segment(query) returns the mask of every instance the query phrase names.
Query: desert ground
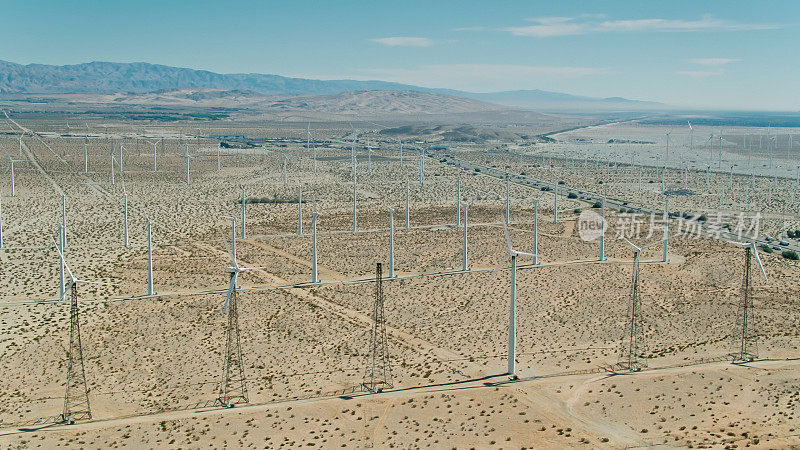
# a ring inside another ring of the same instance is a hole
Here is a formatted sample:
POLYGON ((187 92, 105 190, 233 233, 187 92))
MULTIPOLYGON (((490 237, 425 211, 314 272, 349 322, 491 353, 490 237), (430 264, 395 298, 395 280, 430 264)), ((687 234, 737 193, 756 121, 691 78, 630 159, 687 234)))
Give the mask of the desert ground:
POLYGON ((791 242, 785 231, 800 229, 797 145, 788 149, 783 129, 770 156, 763 129, 694 127, 691 145, 686 129, 629 121, 566 130, 554 124, 522 130, 532 138, 518 141, 450 142, 386 131, 394 127, 367 122, 273 122, 189 121, 173 123, 95 120, 67 129, 61 120, 0 114, 0 151, 15 161, 13 198, 9 166, 0 178, 2 224, 0 326, 0 448, 188 448, 369 447, 390 448, 727 447, 780 448, 800 445, 799 263, 776 252, 759 251, 768 280, 753 266, 752 287, 759 356, 752 362, 731 364, 744 267, 744 250, 715 234, 715 228, 791 242), (59 259, 52 237, 64 220, 67 224, 64 257, 77 279, 108 284, 79 283, 80 333, 93 418, 67 426, 51 422, 63 410, 69 330, 69 301, 58 302, 59 259), (222 311, 229 279, 232 215, 240 228, 242 188, 246 199, 246 234, 237 228, 237 262, 244 268, 236 295, 249 403, 230 408, 214 405, 223 372, 227 319, 222 311), (394 208, 395 278, 382 280, 393 387, 376 394, 361 389, 370 349, 376 262, 388 270, 390 231, 388 208, 394 208), (646 367, 635 373, 613 370, 620 357, 631 294, 633 250, 622 237, 642 246, 664 238, 663 215, 636 211, 663 211, 662 177, 669 194, 669 248, 665 263, 660 242, 642 252, 638 283, 644 343, 639 356, 646 367), (521 255, 516 274, 517 376, 506 374, 510 277, 504 228, 508 185, 509 237, 516 251, 532 252, 535 202, 538 198, 538 265, 521 255), (599 242, 581 239, 577 218, 604 196, 617 202, 606 208, 605 259, 599 260, 599 242), (489 175, 489 167, 559 187, 558 222, 553 222, 554 193, 489 175), (154 296, 147 296, 147 220, 152 224, 154 296), (458 202, 468 203, 468 271, 462 271, 463 227, 458 202), (311 283, 312 215, 316 211, 319 283, 311 283), (247 135, 255 144, 242 148, 218 147, 223 135, 247 135), (353 231, 353 151, 356 155, 357 225, 353 231), (705 142, 712 132, 724 140, 721 156, 705 142), (124 200, 127 195, 128 242, 125 246, 124 200), (666 132, 670 131, 670 157, 664 162, 666 132), (698 227, 699 215, 716 228, 698 227), (434 144, 448 147, 421 152, 434 144))

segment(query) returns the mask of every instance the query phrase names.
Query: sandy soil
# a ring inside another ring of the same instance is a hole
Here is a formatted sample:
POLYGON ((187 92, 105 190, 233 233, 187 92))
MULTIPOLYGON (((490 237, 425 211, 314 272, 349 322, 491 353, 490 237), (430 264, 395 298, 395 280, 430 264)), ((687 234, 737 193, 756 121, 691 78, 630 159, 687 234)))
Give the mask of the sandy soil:
MULTIPOLYGON (((152 170, 152 146, 126 140, 122 171, 110 185, 109 144, 102 138, 90 139, 90 173, 83 174, 83 139, 27 137, 23 162, 16 167, 16 196, 11 198, 8 182, 1 184, 3 233, 0 338, 1 447, 170 448, 318 446, 327 447, 503 447, 745 446, 769 448, 797 445, 798 339, 798 264, 774 254, 762 254, 769 281, 753 277, 761 360, 743 366, 728 363, 742 276, 742 249, 706 237, 673 239, 667 263, 660 263, 661 246, 645 251, 640 278, 647 370, 614 376, 604 370, 617 362, 630 292, 632 251, 613 232, 630 221, 626 214, 610 210, 605 262, 597 262, 598 242, 583 242, 574 225, 579 211, 592 206, 579 199, 559 198, 560 222, 552 223, 553 195, 541 196, 539 232, 540 267, 521 267, 517 272, 518 380, 511 382, 505 374, 510 271, 491 272, 504 255, 505 184, 479 174, 462 174, 462 201, 475 201, 469 211, 469 273, 460 273, 463 229, 456 227, 456 170, 428 157, 421 185, 416 158, 399 165, 396 146, 377 151, 370 174, 364 152, 358 155, 358 233, 352 233, 352 179, 349 148, 321 148, 317 176, 303 143, 304 130, 294 130, 298 142, 247 151, 223 150, 222 169, 217 172, 215 143, 189 139, 190 185, 186 187, 183 135, 210 133, 185 127, 158 147, 158 173, 152 170), (77 278, 114 284, 80 284, 81 330, 94 422, 38 429, 35 420, 62 412, 69 306, 31 302, 58 297, 58 260, 50 237, 61 221, 61 191, 66 195, 68 224, 66 259, 77 278), (228 280, 230 222, 226 217, 240 214, 239 198, 244 184, 249 199, 279 197, 289 203, 252 203, 247 206, 247 238, 237 242, 239 265, 264 267, 243 273, 238 294, 242 349, 251 404, 232 409, 202 408, 197 404, 215 398, 222 373, 226 318, 220 313, 228 280), (395 388, 380 394, 346 393, 361 383, 367 357, 374 284, 362 281, 373 276, 376 262, 388 262, 388 205, 394 207, 397 279, 384 282, 387 324, 395 388), (312 199, 317 199, 320 285, 300 286, 310 280, 312 199), (144 227, 148 217, 154 224, 155 298, 145 298, 147 249, 144 227), (303 235, 297 235, 297 181, 303 182, 303 235), (128 192, 129 246, 123 247, 122 195, 128 192), (405 180, 409 180, 410 228, 405 230, 405 180), (284 187, 280 153, 291 155, 284 187)), ((594 192, 601 178, 609 194, 645 205, 660 205, 660 189, 638 191, 624 167, 596 170, 569 159, 543 168, 538 148, 522 155, 461 149, 458 156, 547 179, 556 169, 569 186, 594 192)), ((511 238, 516 248, 530 251, 534 191, 511 185, 511 238)), ((674 198, 676 211, 718 212, 712 193, 674 198)), ((763 188, 748 201, 773 219, 765 227, 783 228, 776 203, 788 203, 785 190, 767 207, 763 188)), ((168 130, 132 128, 116 123, 104 129, 108 134, 142 133, 155 137, 168 130)), ((661 226, 644 221, 637 244, 660 239, 661 226)), ((622 128, 614 137, 646 140, 647 134, 622 128)), ((751 177, 734 176, 733 203, 751 177)), ((347 130, 330 127, 327 137, 334 143, 347 130)), ((16 137, 3 136, 3 148, 16 150, 16 137)), ((729 183, 728 174, 715 174, 714 186, 729 183)), ((677 170, 669 175, 672 184, 683 183, 677 170)), ((691 186, 702 192, 704 178, 691 186)), ((49 124, 24 124, 45 130, 49 124)))

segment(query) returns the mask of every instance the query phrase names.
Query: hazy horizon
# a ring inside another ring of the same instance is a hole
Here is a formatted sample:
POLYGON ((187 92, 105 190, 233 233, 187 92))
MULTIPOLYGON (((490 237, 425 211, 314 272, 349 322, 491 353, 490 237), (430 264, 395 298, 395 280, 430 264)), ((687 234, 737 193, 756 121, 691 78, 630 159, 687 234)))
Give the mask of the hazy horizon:
POLYGON ((377 80, 474 92, 492 92, 535 89, 591 97, 616 97, 659 102, 686 109, 796 111, 800 88, 795 81, 800 65, 788 57, 799 39, 797 26, 785 19, 800 16, 800 4, 787 1, 771 3, 769 8, 742 2, 707 1, 700 10, 688 0, 661 5, 621 2, 587 5, 532 5, 526 2, 505 2, 502 8, 487 9, 481 2, 406 2, 401 5, 348 2, 314 5, 314 9, 279 3, 239 2, 232 6, 208 2, 66 3, 9 1, 5 3, 7 26, 0 30, 0 51, 4 60, 25 64, 33 63, 61 65, 95 61, 138 61, 224 73, 256 73, 325 80, 377 80))

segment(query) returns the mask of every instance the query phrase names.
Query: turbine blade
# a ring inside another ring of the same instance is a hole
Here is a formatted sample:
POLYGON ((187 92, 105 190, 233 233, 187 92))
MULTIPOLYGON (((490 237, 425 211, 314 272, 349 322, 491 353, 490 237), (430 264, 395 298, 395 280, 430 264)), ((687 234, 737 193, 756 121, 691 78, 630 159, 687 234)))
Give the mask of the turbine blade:
POLYGON ((751 245, 751 243, 742 242, 736 241, 727 240, 726 242, 730 243, 731 244, 745 247, 751 245))
POLYGON ((494 278, 503 265, 509 260, 512 255, 511 253, 508 253, 498 264, 494 269, 492 272, 492 278, 494 278))
POLYGON ((755 245, 753 242, 752 246, 754 254, 755 254, 756 260, 763 276, 765 280, 765 281, 769 281, 767 277, 766 273, 761 260, 759 254, 755 245))
POLYGON ((72 283, 73 283, 77 280, 76 279, 73 275, 68 265, 65 260, 64 256, 57 242, 53 236, 53 242, 54 240, 55 247, 59 255, 61 263, 64 265, 65 270, 67 273, 72 283))
POLYGON ((228 304, 233 291, 235 288, 235 284, 237 279, 238 273, 239 272, 234 272, 231 278, 229 288, 227 292, 226 299, 223 306, 222 313, 223 315, 225 312, 228 304))
POLYGON ((513 250, 507 225, 505 221, 506 220, 503 220, 503 224, 505 237, 507 244, 509 253, 510 252, 514 251, 513 250))
POLYGON ((78 279, 74 279, 72 283, 91 284, 108 285, 115 286, 120 285, 117 283, 104 282, 94 281, 90 281, 78 279))
MULTIPOLYGON (((642 249, 637 246, 623 236, 622 238, 626 243, 637 251, 641 251, 642 249)), ((660 240, 659 242, 661 242, 660 240)))
POLYGON ((54 305, 59 303, 63 301, 68 293, 70 292, 71 288, 74 283, 70 281, 70 283, 69 281, 64 289, 64 291, 60 297, 57 301, 53 303, 54 305))

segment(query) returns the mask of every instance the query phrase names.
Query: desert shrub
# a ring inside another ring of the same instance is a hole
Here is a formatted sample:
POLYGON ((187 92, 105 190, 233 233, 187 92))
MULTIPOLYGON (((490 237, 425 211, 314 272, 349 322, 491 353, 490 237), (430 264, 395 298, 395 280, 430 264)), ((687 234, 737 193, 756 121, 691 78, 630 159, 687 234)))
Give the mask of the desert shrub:
POLYGON ((796 260, 800 259, 800 258, 796 252, 792 250, 784 250, 781 254, 784 258, 792 260, 796 260))
POLYGON ((578 197, 577 194, 570 192, 567 197, 567 198, 572 199, 576 199, 578 197))
POLYGON ((761 245, 760 248, 763 252, 768 253, 773 253, 773 252, 772 248, 767 245, 761 245))
POLYGON ((592 208, 601 208, 602 205, 601 202, 597 201, 592 205, 592 208))

